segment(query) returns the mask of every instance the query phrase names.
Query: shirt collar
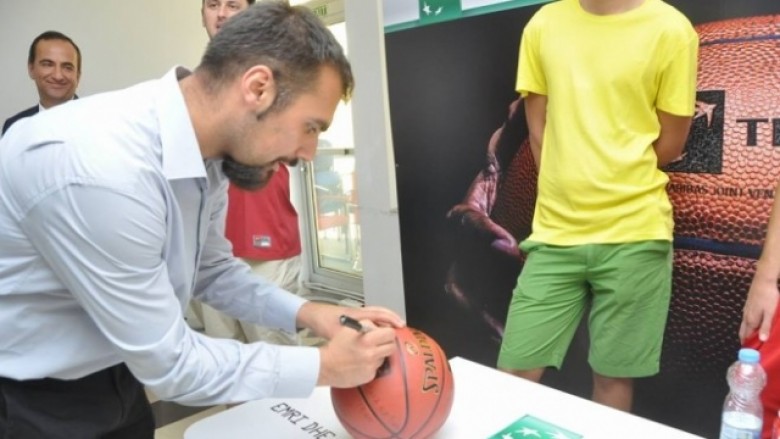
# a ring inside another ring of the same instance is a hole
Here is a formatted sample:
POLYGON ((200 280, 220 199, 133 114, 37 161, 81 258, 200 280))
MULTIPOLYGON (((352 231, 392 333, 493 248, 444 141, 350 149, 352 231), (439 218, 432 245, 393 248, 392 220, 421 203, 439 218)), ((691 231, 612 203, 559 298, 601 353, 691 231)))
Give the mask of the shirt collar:
MULTIPOLYGON (((50 108, 43 107, 43 106, 39 101, 38 106, 38 112, 42 112, 50 108)), ((75 95, 70 99, 73 100, 78 99, 78 95, 77 95, 73 94, 75 95)))
POLYGON ((162 165, 163 173, 168 180, 190 178, 207 177, 203 159, 188 110, 178 81, 191 73, 183 67, 175 66, 161 80, 160 92, 156 104, 158 114, 160 137, 162 148, 162 165))

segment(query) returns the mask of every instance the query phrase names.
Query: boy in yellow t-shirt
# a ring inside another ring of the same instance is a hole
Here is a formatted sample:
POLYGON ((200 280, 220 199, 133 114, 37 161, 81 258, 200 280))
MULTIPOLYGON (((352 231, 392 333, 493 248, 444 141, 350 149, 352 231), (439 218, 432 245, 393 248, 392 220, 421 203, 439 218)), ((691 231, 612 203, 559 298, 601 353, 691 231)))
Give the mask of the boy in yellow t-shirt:
POLYGON ((659 168, 681 155, 689 129, 695 101, 698 37, 689 21, 677 10, 660 0, 562 0, 542 7, 523 30, 516 90, 524 96, 532 151, 539 171, 538 192, 531 237, 520 245, 528 257, 510 305, 498 367, 537 382, 547 366, 559 367, 590 299, 589 325, 591 342, 589 361, 594 373, 593 400, 623 410, 630 410, 633 397, 633 378, 657 374, 671 287, 673 219, 665 188, 668 178, 659 168))

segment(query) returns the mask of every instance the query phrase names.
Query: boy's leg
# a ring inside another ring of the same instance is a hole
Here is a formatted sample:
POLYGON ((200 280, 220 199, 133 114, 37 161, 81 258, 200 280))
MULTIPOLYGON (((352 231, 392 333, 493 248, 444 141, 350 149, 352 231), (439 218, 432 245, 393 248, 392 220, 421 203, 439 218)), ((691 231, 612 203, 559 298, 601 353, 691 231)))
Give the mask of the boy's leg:
POLYGON ((622 410, 630 410, 633 397, 633 378, 655 375, 659 370, 661 350, 671 291, 672 256, 673 252, 671 242, 665 241, 643 241, 635 243, 592 246, 592 274, 589 279, 593 294, 593 302, 589 319, 589 327, 591 343, 589 361, 594 371, 593 400, 622 410))
POLYGON ((539 382, 544 374, 545 368, 537 368, 522 370, 506 368, 499 366, 499 369, 503 371, 511 374, 518 377, 535 382, 539 382))
POLYGON ((593 386, 592 399, 594 402, 627 412, 631 411, 633 396, 633 378, 621 378, 607 377, 594 372, 593 375, 593 386))
POLYGON ((582 247, 560 247, 524 242, 522 248, 528 255, 524 268, 518 280, 509 309, 498 362, 499 369, 536 381, 540 379, 546 366, 560 367, 583 313, 587 297, 587 292, 584 278, 585 268, 582 247))

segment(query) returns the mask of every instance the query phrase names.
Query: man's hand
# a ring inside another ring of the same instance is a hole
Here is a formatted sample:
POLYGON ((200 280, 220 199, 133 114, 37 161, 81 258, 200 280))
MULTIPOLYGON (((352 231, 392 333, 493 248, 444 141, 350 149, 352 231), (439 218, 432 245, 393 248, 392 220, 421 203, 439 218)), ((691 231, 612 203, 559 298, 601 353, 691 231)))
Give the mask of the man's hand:
POLYGON ((378 370, 385 359, 395 351, 395 329, 391 327, 376 327, 371 320, 360 320, 365 331, 358 331, 352 328, 339 326, 338 330, 326 345, 320 348, 320 372, 318 380, 318 385, 342 388, 355 387, 366 383, 374 379, 378 370))
POLYGON ((370 321, 372 326, 389 327, 402 327, 406 324, 396 313, 386 308, 374 306, 370 306, 358 308, 339 306, 324 303, 312 302, 307 302, 300 308, 297 318, 297 326, 311 329, 315 335, 328 339, 332 338, 343 329, 340 323, 341 314, 360 321, 370 321))
POLYGON ((778 303, 778 297, 780 293, 777 286, 777 281, 774 277, 760 276, 758 271, 752 282, 743 312, 743 317, 739 333, 740 340, 743 342, 757 330, 760 342, 765 342, 768 338, 778 303))
POLYGON ((320 348, 320 369, 318 385, 337 387, 356 387, 372 380, 385 359, 393 353, 395 348, 395 328, 405 327, 405 323, 398 314, 386 308, 375 306, 356 308, 307 301, 300 309, 297 318, 297 326, 309 328, 317 335, 329 340, 327 344, 320 348), (342 325, 340 319, 343 314, 360 322, 363 328, 362 332, 342 325))

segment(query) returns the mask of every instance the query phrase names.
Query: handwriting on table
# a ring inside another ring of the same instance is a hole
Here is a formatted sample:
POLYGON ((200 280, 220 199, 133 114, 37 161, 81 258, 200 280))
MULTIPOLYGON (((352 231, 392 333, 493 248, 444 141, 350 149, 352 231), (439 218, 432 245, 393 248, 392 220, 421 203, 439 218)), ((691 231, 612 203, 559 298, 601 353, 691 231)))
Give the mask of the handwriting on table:
POLYGON ((332 438, 336 437, 336 433, 328 429, 293 407, 286 403, 280 403, 271 407, 270 409, 294 425, 301 428, 301 430, 318 439, 332 438))

